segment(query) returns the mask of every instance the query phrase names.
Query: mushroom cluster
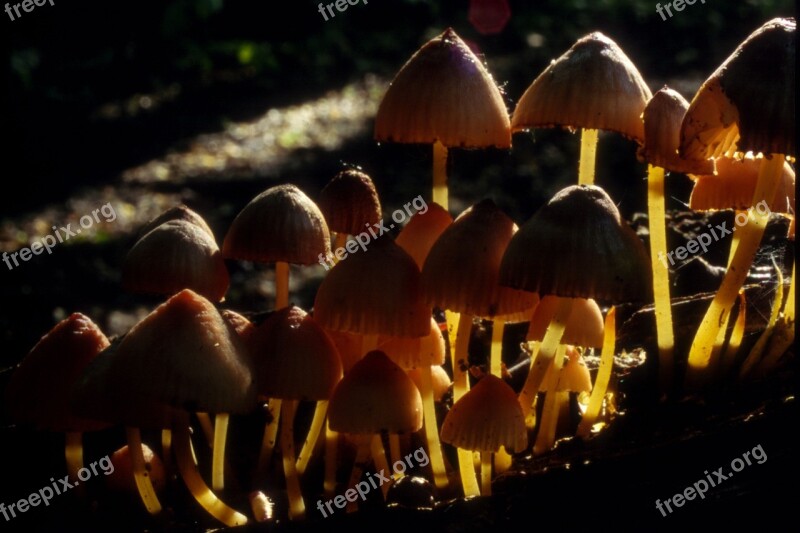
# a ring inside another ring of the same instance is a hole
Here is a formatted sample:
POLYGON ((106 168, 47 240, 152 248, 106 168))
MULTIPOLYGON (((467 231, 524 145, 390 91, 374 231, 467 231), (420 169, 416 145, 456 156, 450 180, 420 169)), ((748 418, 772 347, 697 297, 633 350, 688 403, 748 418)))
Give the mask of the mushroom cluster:
MULTIPOLYGON (((508 468, 512 454, 547 453, 559 436, 588 438, 600 429, 616 351, 616 305, 655 305, 660 392, 672 393, 678 383, 669 274, 666 262, 664 172, 686 173, 697 182, 689 204, 697 210, 735 209, 748 220, 732 245, 728 272, 688 353, 687 378, 706 378, 719 359, 737 365, 744 310, 728 335, 728 318, 768 219, 754 207, 764 200, 772 211, 794 219, 794 126, 794 19, 770 20, 748 38, 703 85, 691 103, 669 87, 652 94, 633 63, 613 40, 598 32, 583 37, 535 78, 510 115, 488 70, 451 28, 429 42, 411 57, 388 88, 375 120, 375 140, 433 144, 434 186, 430 208, 413 216, 398 235, 378 235, 363 251, 331 260, 331 230, 336 249, 384 217, 378 192, 368 174, 350 167, 334 177, 319 196, 320 206, 292 183, 268 188, 247 204, 233 221, 220 248, 204 218, 183 205, 172 208, 145 226, 122 266, 124 289, 168 298, 122 337, 111 342, 89 318, 76 313, 57 325, 24 357, 7 390, 8 409, 16 422, 66 434, 66 467, 71 477, 82 467, 82 433, 116 425, 126 428, 128 446, 112 456, 120 468, 115 485, 136 488, 147 512, 161 514, 165 469, 174 461, 190 493, 210 515, 230 527, 248 522, 248 513, 222 501, 242 502, 225 480, 246 478, 255 520, 269 519, 269 494, 285 490, 289 520, 304 519, 307 499, 324 495, 357 510, 356 487, 371 467, 389 477, 368 496, 379 500, 409 470, 432 481, 437 497, 490 495, 494 476, 508 468), (448 209, 447 164, 448 148, 510 148, 512 131, 555 126, 582 130, 577 184, 565 186, 520 227, 490 199, 481 200, 453 218, 448 209), (616 132, 636 142, 640 159, 649 165, 650 256, 607 192, 595 183, 594 160, 599 129, 616 132), (275 264, 275 307, 258 319, 221 307, 230 284, 226 259, 275 264), (502 352, 506 323, 527 323, 528 373, 520 391, 510 385, 504 363, 517 355, 502 352), (248 472, 232 472, 225 458, 228 426, 260 422, 248 472), (290 304, 289 264, 308 265, 324 265, 323 278, 309 312, 290 304), (487 358, 476 363, 474 325, 492 327, 487 358), (209 473, 201 463, 201 433, 213 451, 209 473), (431 461, 412 466, 407 452, 422 448, 431 461), (593 379, 583 359, 599 349, 599 363, 593 379), (142 430, 159 432, 161 443, 143 443, 142 430), (578 426, 568 424, 569 407, 578 403, 578 426)), ((745 361, 741 376, 774 366, 794 336, 794 270, 785 307, 780 290, 769 327, 745 361)))

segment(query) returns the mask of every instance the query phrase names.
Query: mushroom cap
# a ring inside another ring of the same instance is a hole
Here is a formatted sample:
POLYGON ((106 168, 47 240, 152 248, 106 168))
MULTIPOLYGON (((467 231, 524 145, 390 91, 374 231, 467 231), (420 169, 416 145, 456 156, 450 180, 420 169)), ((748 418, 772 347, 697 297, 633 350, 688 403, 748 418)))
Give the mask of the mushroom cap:
POLYGON ((255 331, 255 326, 249 319, 237 312, 229 309, 220 310, 221 315, 225 320, 235 331, 248 347, 250 345, 251 339, 255 331))
POLYGON ((289 306, 274 313, 255 329, 251 343, 252 354, 254 359, 254 372, 259 394, 268 397, 292 400, 325 400, 329 398, 336 384, 342 378, 342 366, 337 349, 333 341, 317 323, 314 318, 298 307, 289 306))
POLYGON ((614 302, 651 301, 652 288, 649 258, 640 239, 621 219, 619 212, 611 199, 602 188, 592 185, 574 185, 559 192, 543 207, 514 235, 503 257, 500 272, 500 284, 544 295, 551 294, 564 297, 589 298, 614 302))
POLYGON ((346 169, 336 175, 321 191, 318 205, 325 218, 330 231, 353 235, 358 234, 382 220, 382 211, 378 194, 371 179, 366 173, 353 169, 346 169))
POLYGON ((513 389, 501 379, 488 373, 469 391, 455 403, 444 419, 441 432, 441 440, 459 448, 475 451, 497 452, 502 445, 511 452, 520 452, 527 447, 527 433, 522 410, 513 389))
POLYGON ((204 231, 210 236, 212 240, 215 240, 215 236, 205 220, 200 215, 183 204, 179 204, 168 209, 158 216, 151 220, 140 229, 139 234, 139 239, 159 226, 169 221, 182 220, 194 224, 204 231))
MULTIPOLYGON (((561 370, 559 380, 556 389, 557 392, 590 392, 592 388, 591 375, 579 351, 573 346, 568 345, 564 365, 561 370)), ((540 387, 540 392, 549 392, 549 385, 553 372, 553 365, 551 364, 548 369, 540 387)))
POLYGON ((644 143, 638 150, 637 155, 640 161, 674 172, 689 174, 711 174, 713 170, 713 162, 709 160, 684 159, 679 156, 678 149, 680 142, 680 131, 682 120, 690 104, 681 94, 665 86, 661 90, 657 91, 647 104, 643 112, 644 130, 644 143))
POLYGON ((736 49, 703 84, 692 101, 682 123, 680 153, 686 159, 709 159, 738 152, 745 153, 782 154, 795 156, 795 102, 796 24, 794 18, 776 18, 767 22, 751 34, 736 49))
POLYGON ((129 401, 135 403, 138 399, 164 404, 191 411, 243 413, 251 410, 255 404, 255 388, 245 345, 234 330, 207 299, 187 289, 172 297, 137 324, 124 338, 114 354, 112 373, 119 377, 124 376, 129 384, 122 390, 130 394, 129 401))
POLYGON ((572 128, 600 129, 617 132, 640 143, 644 142, 644 129, 641 119, 642 112, 651 96, 651 92, 635 66, 615 42, 601 33, 595 32, 580 38, 567 52, 552 62, 531 84, 520 99, 512 117, 512 132, 531 128, 560 126, 572 128))
POLYGON ((356 333, 323 328, 327 334, 335 344, 337 348, 343 368, 344 374, 347 374, 350 370, 361 358, 364 353, 362 352, 363 336, 356 333))
POLYGON ((535 294, 499 286, 499 270, 503 255, 509 242, 517 229, 517 225, 490 200, 485 199, 464 211, 438 238, 429 252, 422 270, 422 286, 428 304, 475 316, 491 318, 497 315, 507 315, 531 310, 535 304, 535 294))
POLYGON ((317 291, 314 309, 315 319, 326 328, 366 334, 378 334, 413 337, 421 337, 429 333, 431 309, 424 303, 419 270, 413 259, 395 243, 390 236, 383 236, 372 241, 365 252, 351 255, 331 269, 317 291))
MULTIPOLYGON (((574 298, 561 342, 565 344, 587 347, 602 347, 604 335, 604 320, 600 309, 594 299, 574 298)), ((542 298, 534 311, 527 334, 526 339, 530 341, 542 341, 549 325, 557 309, 559 297, 550 295, 542 298)))
POLYGON ((212 301, 220 301, 224 296, 229 286, 229 275, 222 256, 216 243, 208 233, 200 227, 184 220, 171 220, 160 225, 138 240, 128 254, 123 264, 122 285, 127 291, 172 295, 186 288, 191 289, 212 301))
POLYGON ((109 341, 99 328, 85 314, 73 313, 42 337, 22 361, 10 379, 5 394, 6 407, 11 419, 20 424, 29 425, 39 429, 58 432, 77 431, 83 432, 103 429, 107 424, 79 416, 65 399, 69 396, 72 386, 79 380, 87 365, 103 350, 110 345, 109 341))
POLYGON ((268 263, 277 261, 305 265, 317 263, 321 253, 324 258, 330 255, 330 239, 328 227, 322 214, 316 204, 294 185, 288 184, 273 187, 261 193, 248 203, 236 217, 226 235, 222 250, 224 257, 228 258, 268 263))
MULTIPOLYGON (((441 401, 451 385, 452 381, 444 368, 438 365, 430 366, 432 377, 432 381, 434 401, 441 401)), ((422 368, 414 368, 406 371, 419 390, 422 391, 422 368)))
POLYGON ((338 384, 330 399, 328 412, 330 428, 335 431, 356 434, 371 434, 386 431, 392 433, 414 432, 422 428, 422 404, 420 394, 415 384, 401 368, 390 360, 383 352, 375 350, 365 355, 338 384))
MULTIPOLYGON (((689 204, 690 209, 702 211, 729 209, 745 210, 750 207, 755 191, 762 159, 749 155, 741 159, 724 156, 715 160, 716 174, 701 175, 696 177, 689 204)), ((770 211, 776 213, 791 214, 795 213, 795 173, 790 164, 785 161, 780 183, 776 190, 775 196, 769 206, 770 211)))
POLYGON ((379 141, 432 144, 437 141, 449 147, 479 148, 493 146, 506 149, 512 145, 508 113, 499 89, 483 64, 453 30, 450 28, 421 47, 406 63, 394 78, 380 104, 375 121, 375 139, 379 141))
POLYGON ((423 366, 432 366, 445 364, 445 343, 441 329, 435 319, 430 318, 430 331, 428 335, 420 337, 378 336, 378 349, 383 352, 394 362, 405 370, 423 366))
POLYGON ((431 248, 445 229, 453 223, 453 218, 443 207, 436 203, 428 202, 428 209, 424 212, 415 213, 397 236, 396 244, 406 251, 414 260, 421 271, 431 248))

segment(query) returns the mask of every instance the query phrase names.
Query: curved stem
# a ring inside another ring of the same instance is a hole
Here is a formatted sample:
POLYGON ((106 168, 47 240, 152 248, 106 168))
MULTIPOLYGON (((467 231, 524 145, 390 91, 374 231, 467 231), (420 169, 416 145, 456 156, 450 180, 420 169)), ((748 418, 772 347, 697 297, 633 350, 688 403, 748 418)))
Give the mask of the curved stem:
MULTIPOLYGON (((371 440, 370 447, 371 454, 377 473, 385 472, 387 477, 391 479, 392 483, 382 483, 381 488, 384 501, 392 484, 400 477, 395 477, 395 474, 389 465, 386 458, 386 452, 383 443, 382 438, 380 434, 374 434, 371 440)), ((390 442, 392 436, 398 437, 397 434, 389 434, 390 442)), ((395 459, 393 456, 392 460, 394 464, 395 459)))
POLYGON ((277 439, 281 413, 281 399, 269 399, 269 409, 272 419, 265 427, 262 441, 262 445, 256 469, 256 482, 259 483, 265 479, 269 468, 277 439))
POLYGON ((314 414, 310 428, 300 452, 298 456, 296 468, 298 476, 303 475, 315 450, 327 418, 328 400, 323 400, 316 402, 314 414))
POLYGON ((594 129, 581 129, 581 144, 579 170, 579 184, 591 185, 594 183, 595 171, 596 152, 598 139, 598 130, 594 129))
POLYGON ((295 464, 294 421, 298 402, 295 400, 283 400, 282 413, 281 446, 283 458, 283 463, 287 493, 289 501, 289 516, 290 520, 302 519, 305 514, 305 505, 303 499, 295 464))
MULTIPOLYGON (((702 381, 709 363, 715 340, 721 327, 730 312, 739 290, 744 283, 769 219, 769 209, 764 213, 761 209, 750 208, 748 219, 744 226, 734 229, 738 231, 740 240, 733 259, 720 287, 703 319, 690 349, 688 361, 687 381, 702 381)), ((772 154, 771 158, 762 160, 759 172, 759 176, 752 202, 753 206, 766 206, 768 201, 774 197, 784 163, 784 155, 772 154)))
POLYGON ((440 142, 436 141, 433 146, 433 202, 437 203, 443 207, 446 211, 449 210, 447 176, 447 165, 448 149, 440 142))
POLYGON ((613 306, 607 314, 604 327, 604 338, 599 369, 587 408, 582 418, 576 433, 579 437, 584 438, 588 437, 602 407, 613 367, 616 337, 615 326, 615 309, 613 306))
POLYGON ((558 392, 558 388, 567 348, 565 344, 559 344, 557 348, 555 357, 553 364, 550 381, 546 395, 536 441, 534 447, 534 454, 539 454, 551 449, 555 441, 555 436, 558 418, 560 413, 560 401, 564 396, 558 392))
POLYGON ((161 510, 161 506, 152 483, 146 467, 142 449, 142 444, 140 432, 138 428, 132 428, 128 427, 126 430, 126 435, 133 471, 135 483, 143 503, 148 512, 152 515, 158 514, 161 510))
POLYGON ((674 335, 669 284, 669 271, 666 258, 667 250, 665 221, 664 178, 665 173, 664 168, 648 165, 648 208, 651 256, 657 337, 657 342, 659 350, 659 388, 663 394, 672 386, 673 372, 673 365, 674 335))
POLYGON ((490 371, 492 375, 502 378, 501 372, 502 370, 502 353, 503 337, 505 326, 505 322, 502 318, 498 318, 493 321, 493 326, 491 344, 490 367, 490 371))
MULTIPOLYGON (((83 467, 83 455, 82 432, 65 432, 65 458, 67 470, 70 479, 78 480, 78 473, 83 467)), ((85 493, 84 486, 80 485, 75 481, 76 491, 82 497, 85 493)))
POLYGON ((220 491, 224 489, 224 468, 225 458, 226 440, 229 418, 229 414, 217 414, 215 419, 212 461, 212 488, 216 491, 220 491))
POLYGON ((481 451, 481 491, 483 496, 491 496, 492 466, 492 452, 486 451, 481 451))
POLYGON ((325 462, 324 469, 325 473, 324 482, 324 491, 327 498, 331 498, 335 495, 336 483, 337 461, 338 433, 330 429, 329 423, 326 423, 325 456, 325 462))
POLYGON ((276 300, 275 309, 279 310, 289 306, 289 266, 287 262, 278 261, 275 268, 276 300))
POLYGON ((205 483, 199 473, 196 465, 192 458, 191 443, 188 418, 183 418, 174 429, 174 447, 178 469, 188 489, 197 502, 211 515, 229 527, 246 524, 247 518, 228 506, 217 497, 205 483))
POLYGON ((444 461, 439 437, 435 406, 433 395, 432 376, 432 371, 431 367, 426 365, 420 369, 422 390, 420 391, 422 397, 424 421, 424 428, 435 486, 440 490, 448 487, 449 482, 444 461))
POLYGON ((526 419, 531 416, 532 406, 548 368, 553 360, 565 328, 572 306, 572 298, 559 298, 558 306, 548 327, 538 351, 532 359, 532 366, 522 390, 519 395, 519 401, 526 419))

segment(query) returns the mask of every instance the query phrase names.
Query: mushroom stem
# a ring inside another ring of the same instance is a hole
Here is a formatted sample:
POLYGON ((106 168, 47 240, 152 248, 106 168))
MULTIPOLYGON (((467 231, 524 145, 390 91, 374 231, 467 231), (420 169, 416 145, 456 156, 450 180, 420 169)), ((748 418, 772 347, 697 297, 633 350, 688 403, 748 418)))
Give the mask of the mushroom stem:
POLYGON ((613 367, 616 337, 615 326, 615 309, 613 306, 607 313, 604 328, 604 337, 600 364, 594 386, 589 401, 587 408, 578 427, 576 435, 584 439, 588 437, 597 418, 602 407, 613 367))
POLYGON ((744 289, 739 291, 739 302, 738 315, 723 355, 722 354, 723 375, 727 376, 735 361, 740 347, 744 332, 746 321, 746 302, 744 289))
POLYGON ((337 432, 331 430, 329 423, 326 423, 325 458, 325 463, 324 468, 325 472, 324 481, 324 489, 326 497, 332 498, 335 493, 336 485, 337 457, 337 450, 339 437, 337 432))
POLYGON ((172 432, 168 429, 163 429, 161 433, 162 457, 162 462, 167 473, 171 475, 172 471, 172 432))
MULTIPOLYGON (((70 479, 78 479, 78 473, 83 466, 83 455, 82 432, 65 432, 65 458, 67 470, 70 479)), ((85 491, 84 486, 78 486, 76 490, 82 495, 85 491)))
POLYGON ((553 360, 563 335, 567 320, 571 312, 572 298, 560 298, 555 312, 548 327, 538 351, 532 359, 532 366, 522 390, 518 396, 527 425, 532 412, 532 406, 547 370, 553 360))
POLYGON ((491 343, 490 370, 491 374, 496 376, 502 378, 501 372, 502 366, 502 351, 503 337, 505 325, 505 320, 498 318, 493 321, 493 327, 491 343))
POLYGON ((191 441, 188 418, 179 421, 174 431, 174 447, 178 469, 187 487, 197 502, 211 515, 229 527, 246 524, 248 519, 242 514, 229 507, 217 497, 205 483, 199 473, 196 464, 192 458, 191 441))
POLYGON ((277 438, 281 412, 281 400, 273 398, 269 400, 268 406, 272 419, 265 427, 262 441, 262 445, 256 470, 256 481, 259 482, 265 479, 272 457, 277 438))
POLYGON ((590 185, 594 184, 595 170, 596 153, 598 138, 598 129, 581 129, 581 144, 579 170, 579 185, 590 185))
MULTIPOLYGON (((390 457, 393 465, 394 464, 399 461, 402 462, 402 457, 400 449, 400 445, 399 436, 397 433, 389 433, 388 437, 390 449, 390 457)), ((398 480, 405 476, 403 472, 395 472, 393 476, 395 480, 398 480)))
MULTIPOLYGON (((722 356, 722 349, 725 343, 726 336, 730 314, 730 312, 724 319, 714 344, 710 361, 711 368, 716 367, 722 356)), ((728 258, 727 265, 729 268, 732 261, 739 242, 737 234, 733 232, 731 246, 728 258)), ((740 289, 739 294, 741 298, 744 295, 740 289)), ((736 210, 736 215, 738 215, 741 211, 736 210)))
POLYGON ((161 510, 161 506, 150 478, 146 467, 142 449, 142 444, 140 432, 138 428, 126 427, 126 433, 127 441, 132 465, 135 483, 143 503, 148 512, 152 515, 158 514, 161 510))
POLYGON ((433 202, 442 206, 446 211, 449 210, 447 176, 447 165, 448 149, 442 143, 437 140, 433 146, 433 190, 432 194, 433 202))
POLYGON ((424 428, 427 442, 435 486, 440 490, 447 488, 449 483, 439 438, 438 427, 433 393, 432 376, 432 371, 431 367, 426 365, 420 369, 421 379, 421 392, 423 407, 423 416, 424 428))
MULTIPOLYGON (((347 487, 355 487, 358 483, 363 473, 365 465, 369 459, 370 455, 370 448, 373 435, 369 434, 357 435, 357 450, 349 482, 347 487)), ((346 512, 350 513, 357 510, 357 500, 347 503, 346 512)))
MULTIPOLYGON (((386 458, 386 452, 383 443, 382 438, 380 434, 374 434, 371 440, 371 454, 377 471, 380 472, 385 471, 387 474, 392 472, 386 458)), ((382 483, 381 489, 384 500, 385 500, 392 483, 382 483)), ((392 475, 391 480, 395 481, 400 478, 396 478, 392 475)), ((397 434, 390 433, 389 436, 391 440, 392 435, 397 436, 397 434)))
POLYGON ((289 302, 289 267, 288 262, 278 261, 275 268, 276 300, 275 309, 278 310, 282 309, 288 306, 289 302))
POLYGON ((740 379, 745 378, 759 362, 769 340, 773 333, 783 301, 783 277, 780 269, 773 258, 773 265, 776 271, 777 283, 778 288, 775 293, 775 298, 772 305, 771 312, 767 325, 752 348, 741 367, 740 374, 740 379))
POLYGON ((310 428, 300 452, 298 456, 296 468, 298 476, 303 475, 315 450, 327 418, 328 400, 321 400, 316 403, 315 411, 310 428))
POLYGON ((499 450, 493 454, 493 458, 494 470, 496 475, 506 472, 511 467, 513 458, 506 450, 502 445, 499 450))
MULTIPOLYGON (((688 361, 687 381, 691 381, 705 374, 705 369, 708 367, 714 343, 722 323, 726 320, 738 293, 746 278, 769 219, 769 211, 762 213, 752 206, 748 211, 748 219, 744 226, 738 228, 740 241, 733 258, 720 287, 703 319, 690 349, 688 361)), ((754 207, 773 198, 779 183, 785 157, 779 154, 772 154, 770 158, 765 157, 761 163, 756 189, 751 203, 754 207)))
POLYGON ((546 395, 536 441, 533 450, 535 454, 543 453, 549 450, 554 445, 558 417, 559 417, 561 403, 564 394, 558 392, 561 371, 563 367, 567 346, 564 344, 559 344, 557 348, 555 357, 553 364, 550 381, 546 395))
POLYGON ((196 412, 196 416, 204 435, 209 448, 213 449, 214 445, 214 430, 213 425, 210 418, 208 414, 204 412, 196 412))
POLYGON ((302 519, 305 514, 305 506, 295 465, 294 420, 297 408, 297 400, 283 400, 282 410, 281 449, 282 449, 284 473, 286 481, 286 486, 289 503, 289 516, 290 520, 302 519))
POLYGON ((653 286, 658 350, 659 348, 659 389, 663 394, 671 388, 673 381, 673 363, 674 335, 669 284, 669 271, 666 260, 667 249, 665 219, 664 180, 665 172, 663 168, 648 164, 648 207, 651 256, 651 265, 653 276, 653 286))
POLYGON ((777 325, 776 330, 771 340, 768 352, 759 366, 759 371, 765 372, 771 369, 794 342, 795 334, 795 264, 793 263, 792 275, 783 315, 777 325))
MULTIPOLYGON (((466 371, 468 367, 468 351, 472 325, 472 317, 466 313, 462 313, 459 318, 455 347, 452 363, 454 377, 453 382, 453 403, 457 401, 469 390, 469 383, 466 371)), ((460 475, 465 497, 479 496, 480 492, 474 466, 473 453, 468 450, 457 448, 460 475)))
POLYGON ((492 465, 492 452, 486 451, 481 451, 481 490, 482 496, 491 496, 492 465))
POLYGON ((215 419, 212 461, 212 488, 216 491, 220 491, 224 489, 224 470, 225 454, 227 430, 229 421, 229 414, 217 414, 215 419))

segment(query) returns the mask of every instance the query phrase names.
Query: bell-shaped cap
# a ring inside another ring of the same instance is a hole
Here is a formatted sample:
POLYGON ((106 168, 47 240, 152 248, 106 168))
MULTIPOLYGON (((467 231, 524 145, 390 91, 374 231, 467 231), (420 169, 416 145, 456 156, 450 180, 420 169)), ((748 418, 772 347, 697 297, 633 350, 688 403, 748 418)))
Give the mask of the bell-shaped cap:
POLYGON ((372 351, 364 356, 338 384, 330 400, 328 413, 330 428, 335 431, 354 434, 371 434, 386 431, 390 433, 403 433, 418 431, 422 425, 422 405, 420 393, 414 383, 403 370, 389 359, 382 351, 372 351))
POLYGON ((445 356, 445 341, 441 330, 435 319, 430 318, 430 330, 427 336, 419 337, 379 336, 378 341, 378 349, 383 352, 394 362, 406 370, 424 366, 440 365, 444 364, 445 356))
POLYGON ((483 64, 451 28, 423 45, 408 61, 396 75, 379 106, 375 122, 375 139, 379 141, 433 144, 436 140, 448 147, 480 148, 487 147, 510 148, 511 137, 508 113, 499 89, 483 64))
POLYGON ((652 288, 650 262, 641 240, 622 220, 614 203, 602 188, 592 185, 575 185, 563 189, 522 226, 509 243, 501 264, 500 284, 536 293, 542 296, 551 294, 564 297, 587 298, 618 303, 633 301, 651 301, 652 288))
POLYGON ((442 207, 438 203, 430 202, 426 211, 415 213, 397 236, 396 244, 406 251, 414 260, 421 271, 429 252, 435 242, 444 231, 453 221, 452 216, 442 207))
POLYGON ((326 220, 330 231, 352 235, 357 235, 382 220, 382 211, 378 194, 371 179, 366 173, 353 169, 347 169, 337 174, 321 191, 318 205, 326 220))
POLYGON ((644 142, 644 133, 641 115, 652 94, 638 70, 617 44, 602 33, 594 32, 580 39, 558 59, 553 61, 531 84, 520 99, 512 117, 512 132, 533 128, 560 126, 571 128, 599 129, 617 132, 640 143, 644 142))
MULTIPOLYGON (((564 365, 561 369, 556 388, 557 392, 588 392, 592 391, 591 375, 579 351, 573 346, 568 345, 564 365)), ((540 392, 549 392, 549 385, 551 382, 553 371, 553 365, 550 365, 547 371, 540 387, 540 392)))
POLYGON ((203 230, 214 240, 215 236, 205 220, 197 213, 183 204, 179 204, 168 209, 158 216, 151 220, 140 229, 138 234, 140 238, 164 223, 171 221, 180 220, 191 223, 203 230))
POLYGON ((519 452, 527 448, 527 433, 524 420, 524 416, 516 395, 511 387, 498 377, 489 374, 481 378, 476 385, 455 403, 444 419, 441 432, 441 440, 459 448, 474 451, 497 452, 501 446, 512 452, 519 452))
MULTIPOLYGON (((604 320, 600 309, 594 299, 574 298, 571 305, 570 314, 567 321, 561 343, 584 347, 602 347, 604 335, 604 320)), ((534 310, 529 326, 526 339, 530 341, 542 341, 549 325, 557 309, 560 297, 550 295, 542 298, 534 310)))
POLYGON ((256 196, 237 216, 228 231, 223 244, 223 255, 227 258, 267 263, 272 262, 283 262, 306 265, 319 262, 320 254, 324 257, 330 256, 330 235, 325 219, 316 204, 294 185, 288 184, 273 187, 256 196))

